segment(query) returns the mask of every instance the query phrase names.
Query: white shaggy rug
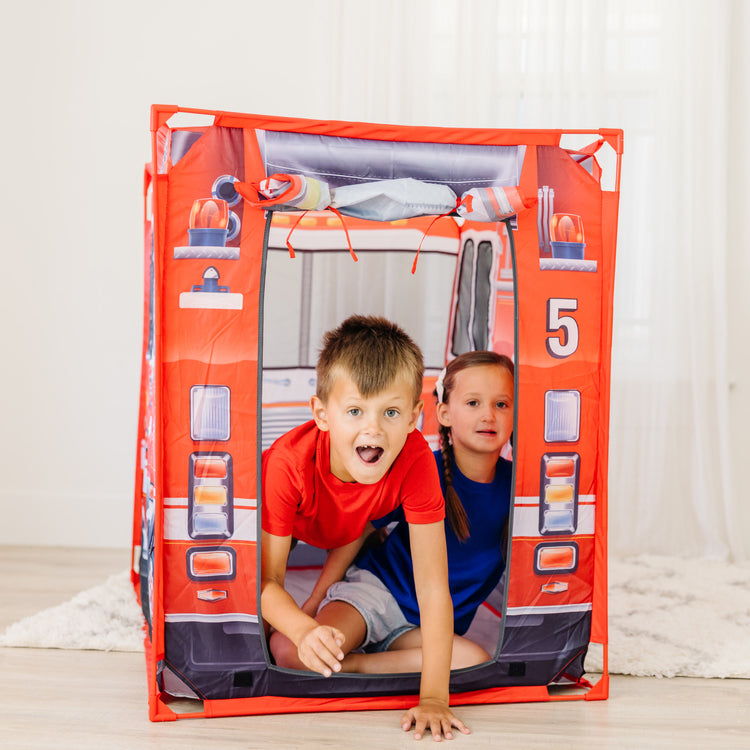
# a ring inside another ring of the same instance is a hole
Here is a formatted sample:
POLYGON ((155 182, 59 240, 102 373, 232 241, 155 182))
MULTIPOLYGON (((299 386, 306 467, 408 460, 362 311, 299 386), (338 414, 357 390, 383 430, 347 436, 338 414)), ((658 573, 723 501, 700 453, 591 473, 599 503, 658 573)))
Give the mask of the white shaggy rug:
POLYGON ((78 593, 68 601, 24 618, 8 627, 0 636, 0 646, 115 651, 142 651, 144 647, 144 631, 145 621, 136 600, 129 571, 110 576, 104 583, 78 593))
MULTIPOLYGON (((662 677, 750 678, 750 563, 731 564, 714 561, 644 555, 626 560, 609 560, 609 669, 610 673, 662 677)), ((143 618, 135 599, 128 572, 125 571, 55 607, 45 610, 11 625, 0 636, 0 646, 129 651, 141 651, 143 647, 143 618)), ((586 661, 587 672, 601 671, 601 649, 593 645, 586 661)))
MULTIPOLYGON (((609 566, 609 673, 662 677, 750 678, 750 563, 732 564, 710 560, 643 555, 623 561, 611 560, 609 566)), ((596 654, 593 648, 591 658, 586 661, 587 671, 597 671, 596 654)))

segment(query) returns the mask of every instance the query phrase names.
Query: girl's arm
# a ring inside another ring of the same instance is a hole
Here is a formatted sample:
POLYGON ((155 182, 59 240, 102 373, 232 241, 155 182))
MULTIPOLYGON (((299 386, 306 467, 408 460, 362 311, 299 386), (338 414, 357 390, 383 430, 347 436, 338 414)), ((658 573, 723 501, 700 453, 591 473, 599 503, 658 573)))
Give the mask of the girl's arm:
POLYGON ((330 550, 327 556, 319 577, 309 597, 302 606, 302 611, 314 618, 317 613, 317 609, 325 597, 329 587, 334 583, 341 580, 369 535, 375 528, 368 522, 361 537, 348 545, 330 550))
POLYGON ((340 662, 344 657, 341 647, 344 635, 334 627, 321 626, 311 617, 302 611, 284 587, 287 561, 291 545, 291 536, 281 537, 262 531, 261 589, 261 612, 264 620, 294 643, 297 648, 300 660, 308 668, 328 676, 334 671, 340 671, 341 667, 340 662))
POLYGON ((444 523, 440 521, 428 524, 409 524, 416 593, 419 605, 422 637, 422 669, 419 705, 406 712, 402 718, 402 726, 406 732, 415 724, 415 739, 420 739, 426 728, 430 728, 434 739, 440 739, 444 734, 447 739, 452 739, 452 726, 464 733, 470 733, 461 720, 454 716, 449 707, 449 683, 453 636, 453 611, 449 588, 444 523))

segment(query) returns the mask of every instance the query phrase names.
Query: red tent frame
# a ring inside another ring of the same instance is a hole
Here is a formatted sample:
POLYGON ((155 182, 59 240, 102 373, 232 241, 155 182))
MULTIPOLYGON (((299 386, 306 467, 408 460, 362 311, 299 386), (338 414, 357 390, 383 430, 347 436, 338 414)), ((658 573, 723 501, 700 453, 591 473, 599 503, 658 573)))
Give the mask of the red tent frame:
MULTIPOLYGON (((491 225, 498 236, 512 234, 514 349, 516 368, 515 489, 505 619, 583 615, 584 640, 603 646, 603 672, 593 686, 582 678, 583 647, 573 664, 571 690, 558 690, 522 677, 515 684, 500 649, 496 661, 504 677, 476 690, 460 676, 452 686, 452 704, 607 699, 607 474, 612 307, 622 139, 622 130, 517 130, 420 127, 274 117, 157 105, 151 111, 152 157, 145 174, 145 274, 144 339, 133 523, 133 583, 149 625, 145 641, 151 720, 287 712, 408 707, 414 700, 414 683, 405 682, 403 695, 376 688, 363 693, 321 694, 317 683, 296 677, 298 694, 281 684, 271 665, 236 670, 232 689, 204 687, 175 665, 174 652, 190 649, 192 635, 173 635, 186 621, 225 621, 233 613, 242 613, 241 623, 258 623, 257 588, 258 547, 253 529, 240 524, 257 524, 259 436, 259 313, 263 292, 262 260, 273 213, 242 201, 235 208, 239 229, 226 258, 179 258, 177 250, 189 246, 190 214, 196 199, 212 195, 217 175, 233 175, 250 185, 268 176, 259 133, 346 138, 348 143, 421 144, 520 148, 523 156, 517 187, 538 201, 517 216, 512 231, 502 221, 491 225), (232 453, 235 538, 196 538, 189 525, 193 490, 188 462, 232 453), (575 503, 574 531, 545 529, 549 489, 559 462, 575 468, 575 488, 564 488, 575 503), (557 259, 551 249, 552 190, 556 216, 583 217, 586 255, 569 261, 557 259), (228 398, 231 391, 231 436, 195 433, 191 398, 228 398), (221 583, 226 599, 207 601, 206 582, 191 576, 190 559, 196 553, 218 553, 220 565, 230 563, 236 578, 221 583), (210 263, 233 294, 222 296, 222 309, 191 309, 181 301, 210 263), (195 710, 179 712, 170 706, 170 687, 177 675, 196 691, 195 710), (598 158, 604 148, 614 155, 612 189, 603 189, 598 158), (173 128, 169 120, 177 115, 205 116, 207 125, 173 128), (564 140, 571 136, 590 136, 587 148, 564 148, 564 140), (226 391, 194 392, 213 383, 228 384, 226 391), (551 428, 552 413, 563 423, 551 428), (252 690, 242 683, 251 672, 252 690)), ((424 217, 411 220, 424 236, 482 231, 478 224, 424 217)), ((363 220, 344 218, 353 235, 363 220)), ((259 653, 267 654, 261 634, 257 635, 259 653)), ((553 683, 566 682, 557 667, 553 683)))

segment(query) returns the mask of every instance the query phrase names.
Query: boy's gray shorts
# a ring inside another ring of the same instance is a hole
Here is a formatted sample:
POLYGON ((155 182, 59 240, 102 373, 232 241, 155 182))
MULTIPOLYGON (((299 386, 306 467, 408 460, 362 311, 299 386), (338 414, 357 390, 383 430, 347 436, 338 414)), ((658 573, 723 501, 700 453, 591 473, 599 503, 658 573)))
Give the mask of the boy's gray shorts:
POLYGON ((379 578, 369 571, 353 565, 347 571, 343 580, 331 585, 318 611, 333 601, 343 601, 356 608, 365 621, 367 629, 366 638, 359 648, 369 652, 387 651, 394 640, 404 633, 418 627, 407 621, 392 594, 379 578))

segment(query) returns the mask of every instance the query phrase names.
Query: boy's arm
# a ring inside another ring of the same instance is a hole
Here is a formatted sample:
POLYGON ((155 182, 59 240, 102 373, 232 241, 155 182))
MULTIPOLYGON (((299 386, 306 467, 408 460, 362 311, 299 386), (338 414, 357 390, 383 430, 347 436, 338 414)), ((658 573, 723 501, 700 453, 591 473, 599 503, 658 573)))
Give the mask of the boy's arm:
POLYGON ((419 605, 422 639, 422 669, 419 705, 406 712, 402 718, 402 726, 406 732, 415 724, 415 739, 420 739, 428 727, 436 741, 444 735, 448 739, 452 739, 452 726, 464 733, 469 733, 468 729, 451 711, 449 705, 449 683, 453 636, 453 611, 448 582, 448 571, 444 524, 440 521, 428 524, 409 524, 415 586, 419 605))
POLYGON ((335 628, 319 625, 315 620, 300 609, 291 595, 285 590, 284 585, 288 557, 291 546, 291 536, 282 537, 262 531, 261 575, 261 611, 264 620, 288 638, 297 646, 299 658, 306 667, 330 677, 331 671, 341 671, 340 661, 345 657, 340 647, 343 643, 343 635, 335 628))
POLYGON ((312 617, 316 615, 318 607, 325 597, 328 589, 332 584, 341 580, 369 535, 375 529, 369 521, 364 531, 360 538, 349 544, 329 551, 319 577, 309 597, 302 606, 302 611, 312 617))

